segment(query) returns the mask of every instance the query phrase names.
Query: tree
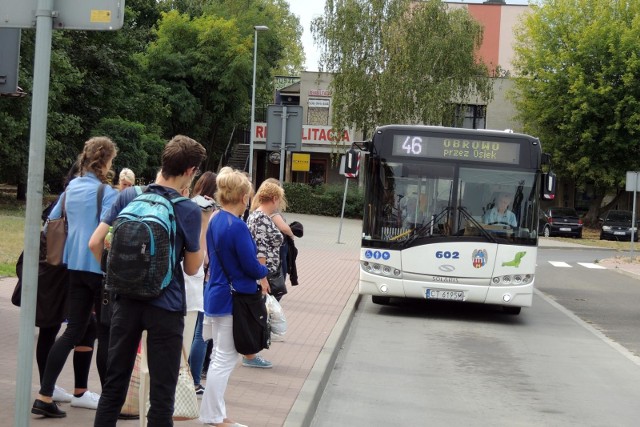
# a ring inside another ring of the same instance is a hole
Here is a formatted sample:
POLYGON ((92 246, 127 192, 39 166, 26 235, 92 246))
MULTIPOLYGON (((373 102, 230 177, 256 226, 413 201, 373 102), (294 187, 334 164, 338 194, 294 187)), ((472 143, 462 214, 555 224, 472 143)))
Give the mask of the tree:
MULTIPOLYGON (((80 86, 82 81, 81 73, 72 64, 64 48, 67 41, 60 32, 54 32, 52 39, 51 70, 49 95, 45 163, 45 183, 57 190, 61 187, 63 179, 78 153, 69 150, 68 140, 76 138, 82 131, 79 117, 64 111, 64 106, 73 101, 70 93, 73 89, 80 86), (71 160, 65 161, 69 156, 71 160)), ((25 200, 26 194, 30 137, 30 120, 32 96, 33 64, 35 44, 35 30, 23 30, 21 40, 21 57, 19 74, 20 85, 27 94, 24 98, 0 98, 0 158, 2 162, 0 169, 0 180, 17 186, 17 200, 25 200)))
POLYGON ((587 220, 592 222, 609 206, 600 206, 605 195, 611 193, 623 194, 626 170, 637 170, 640 166, 640 63, 637 46, 640 35, 640 0, 623 0, 608 2, 589 0, 549 0, 538 7, 533 7, 516 36, 514 65, 517 75, 513 99, 526 132, 536 135, 541 139, 544 150, 552 154, 553 166, 559 177, 574 180, 579 187, 594 186, 596 195, 587 215, 587 220))
POLYGON ((482 40, 482 28, 464 9, 450 10, 439 0, 416 2, 409 0, 327 0, 324 16, 316 18, 311 25, 314 41, 322 47, 321 64, 326 71, 335 73, 332 84, 332 124, 339 129, 352 126, 366 134, 379 125, 394 123, 411 123, 440 124, 451 119, 454 101, 464 101, 475 95, 486 101, 491 100, 492 94, 487 68, 476 60, 474 54, 482 40))
POLYGON ((161 99, 169 108, 170 114, 166 127, 168 134, 187 134, 202 143, 211 155, 221 146, 215 141, 226 140, 230 127, 245 120, 245 108, 248 104, 251 73, 251 48, 248 39, 240 37, 236 22, 215 16, 204 15, 192 19, 187 15, 173 10, 164 14, 158 25, 157 37, 141 58, 146 74, 165 88, 165 94, 161 99))

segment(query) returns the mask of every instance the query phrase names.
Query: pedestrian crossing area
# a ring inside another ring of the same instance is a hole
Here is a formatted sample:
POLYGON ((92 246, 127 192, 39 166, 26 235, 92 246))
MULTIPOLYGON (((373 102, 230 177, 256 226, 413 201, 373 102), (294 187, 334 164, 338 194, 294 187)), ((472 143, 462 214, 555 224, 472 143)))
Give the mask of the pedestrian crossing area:
POLYGON ((591 269, 606 269, 608 268, 596 263, 578 262, 572 264, 562 261, 548 261, 553 267, 562 268, 566 268, 581 267, 591 269))

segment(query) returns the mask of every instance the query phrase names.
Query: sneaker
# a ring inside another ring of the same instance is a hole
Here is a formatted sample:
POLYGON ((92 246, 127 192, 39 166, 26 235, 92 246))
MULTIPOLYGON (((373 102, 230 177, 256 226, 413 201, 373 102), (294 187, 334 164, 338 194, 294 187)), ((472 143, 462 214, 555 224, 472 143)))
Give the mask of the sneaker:
POLYGON ((203 393, 204 395, 205 388, 200 384, 196 385, 195 386, 195 393, 197 397, 202 397, 203 393))
POLYGON ((63 388, 56 385, 52 396, 53 401, 61 403, 69 403, 73 400, 72 399, 73 396, 69 393, 63 388))
POLYGON ((100 395, 89 391, 86 391, 81 397, 77 397, 73 396, 71 402, 71 407, 76 407, 96 410, 99 402, 100 395))
POLYGON ((271 333, 270 338, 271 342, 284 342, 285 340, 285 335, 272 332, 271 333))
POLYGON ((256 355, 253 359, 249 359, 245 357, 243 357, 242 366, 248 367, 261 368, 265 369, 272 368, 272 364, 271 362, 264 359, 259 355, 256 355))
POLYGON ((31 412, 33 414, 39 415, 50 418, 61 418, 66 417, 66 413, 58 408, 56 402, 47 403, 39 399, 36 399, 32 407, 31 412))

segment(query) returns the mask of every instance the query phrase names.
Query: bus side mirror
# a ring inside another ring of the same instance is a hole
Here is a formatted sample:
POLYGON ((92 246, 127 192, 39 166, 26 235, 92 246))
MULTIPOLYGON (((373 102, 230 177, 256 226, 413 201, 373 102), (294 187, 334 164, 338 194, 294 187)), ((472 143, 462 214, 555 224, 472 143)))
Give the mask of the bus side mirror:
POLYGON ((555 198, 556 180, 556 175, 552 172, 551 172, 541 174, 542 183, 541 196, 542 200, 552 200, 555 198))

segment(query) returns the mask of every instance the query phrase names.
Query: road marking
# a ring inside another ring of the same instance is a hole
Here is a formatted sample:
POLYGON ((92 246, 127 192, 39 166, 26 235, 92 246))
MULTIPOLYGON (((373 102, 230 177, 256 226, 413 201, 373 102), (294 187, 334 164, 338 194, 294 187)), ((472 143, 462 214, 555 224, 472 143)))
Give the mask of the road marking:
POLYGON ((572 266, 565 262, 552 261, 548 261, 549 263, 555 267, 572 268, 570 267, 572 266))
POLYGON ((592 269, 606 269, 606 267, 593 263, 584 263, 578 262, 578 264, 583 266, 584 267, 592 269))

